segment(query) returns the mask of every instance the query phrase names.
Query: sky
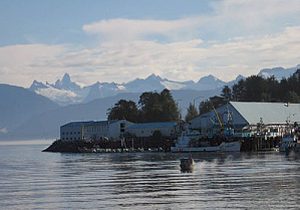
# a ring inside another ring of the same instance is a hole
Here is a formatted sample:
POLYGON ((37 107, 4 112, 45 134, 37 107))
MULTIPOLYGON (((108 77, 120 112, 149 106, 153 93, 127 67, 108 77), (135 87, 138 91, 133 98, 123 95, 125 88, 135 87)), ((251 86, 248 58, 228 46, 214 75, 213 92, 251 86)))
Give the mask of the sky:
POLYGON ((162 77, 177 81, 198 80, 202 77, 211 74, 225 81, 232 80, 240 74, 247 76, 258 73, 260 69, 279 66, 286 67, 292 67, 300 63, 300 0, 218 0, 214 1, 198 0, 49 0, 28 0, 24 1, 14 0, 0 0, 0 83, 16 85, 26 87, 30 86, 33 80, 53 82, 67 73, 71 74, 72 79, 81 84, 91 84, 97 81, 104 82, 127 82, 136 78, 144 78, 153 73, 162 77))

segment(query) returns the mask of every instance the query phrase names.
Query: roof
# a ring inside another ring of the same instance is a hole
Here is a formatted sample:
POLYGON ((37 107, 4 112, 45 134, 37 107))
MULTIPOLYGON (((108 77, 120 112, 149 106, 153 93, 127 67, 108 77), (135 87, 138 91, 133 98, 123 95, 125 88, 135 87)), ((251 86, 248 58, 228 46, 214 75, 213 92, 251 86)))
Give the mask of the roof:
POLYGON ((107 125, 108 121, 83 121, 79 122, 71 122, 66 124, 60 127, 79 127, 83 125, 86 126, 91 125, 102 124, 106 123, 107 125))
POLYGON ((177 123, 175 122, 153 122, 151 123, 139 123, 133 124, 128 127, 128 129, 150 129, 167 128, 171 128, 177 125, 177 123))
POLYGON ((286 103, 276 103, 256 102, 230 102, 230 103, 242 116, 248 123, 253 125, 258 123, 262 120, 264 124, 284 124, 288 121, 291 123, 296 122, 300 122, 300 104, 286 103))

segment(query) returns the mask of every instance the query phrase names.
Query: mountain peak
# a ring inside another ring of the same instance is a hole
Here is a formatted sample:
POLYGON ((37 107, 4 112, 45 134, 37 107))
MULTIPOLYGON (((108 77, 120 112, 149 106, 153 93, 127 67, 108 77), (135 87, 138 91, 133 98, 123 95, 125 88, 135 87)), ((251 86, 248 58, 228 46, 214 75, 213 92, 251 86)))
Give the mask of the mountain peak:
POLYGON ((62 83, 70 83, 71 81, 70 75, 67 73, 65 73, 62 79, 62 83))
POLYGON ((239 74, 236 78, 235 80, 237 81, 241 80, 246 78, 242 75, 240 74, 239 74))
POLYGON ((162 80, 162 78, 160 76, 153 73, 152 74, 148 76, 145 80, 162 80))
POLYGON ((296 72, 298 66, 294 67, 288 68, 279 67, 269 68, 266 68, 259 71, 258 76, 260 76, 264 78, 268 78, 272 76, 273 76, 278 80, 280 81, 281 79, 290 77, 295 72, 296 72))
POLYGON ((214 76, 210 74, 208 75, 203 77, 199 79, 198 83, 202 82, 206 82, 217 81, 220 80, 214 76))
POLYGON ((47 88, 47 85, 45 85, 41 82, 39 82, 36 80, 35 79, 29 88, 29 89, 33 91, 44 88, 47 88))
POLYGON ((76 84, 77 83, 71 81, 70 75, 67 73, 65 73, 62 79, 58 79, 53 86, 54 87, 60 89, 70 90, 74 91, 75 90, 80 89, 80 86, 76 84))

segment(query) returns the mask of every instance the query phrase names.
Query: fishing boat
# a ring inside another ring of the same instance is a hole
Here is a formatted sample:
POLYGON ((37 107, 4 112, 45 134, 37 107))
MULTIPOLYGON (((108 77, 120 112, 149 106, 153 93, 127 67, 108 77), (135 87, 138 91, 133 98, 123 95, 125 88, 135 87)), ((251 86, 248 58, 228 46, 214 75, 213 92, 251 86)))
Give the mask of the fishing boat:
POLYGON ((288 153, 292 151, 297 152, 299 152, 300 154, 300 139, 297 139, 297 137, 292 135, 290 136, 284 136, 282 139, 279 149, 280 152, 283 152, 288 153))
POLYGON ((216 134, 210 138, 203 137, 199 131, 191 130, 188 128, 182 132, 180 137, 177 140, 174 147, 171 147, 171 152, 240 152, 241 146, 241 141, 237 139, 234 135, 234 131, 233 126, 231 112, 230 114, 229 109, 227 105, 227 119, 225 123, 224 120, 219 114, 216 110, 212 104, 212 107, 214 111, 217 119, 217 124, 211 118, 211 120, 216 127, 218 132, 214 133, 216 134))
POLYGON ((174 147, 171 147, 171 152, 240 152, 241 146, 241 142, 238 140, 227 138, 220 138, 216 139, 216 138, 212 139, 202 138, 200 134, 196 135, 195 133, 183 132, 179 138, 177 140, 174 147))
POLYGON ((294 123, 294 128, 290 128, 286 135, 283 136, 281 142, 279 149, 280 152, 284 152, 288 154, 288 153, 292 151, 300 153, 300 129, 297 123, 294 123))

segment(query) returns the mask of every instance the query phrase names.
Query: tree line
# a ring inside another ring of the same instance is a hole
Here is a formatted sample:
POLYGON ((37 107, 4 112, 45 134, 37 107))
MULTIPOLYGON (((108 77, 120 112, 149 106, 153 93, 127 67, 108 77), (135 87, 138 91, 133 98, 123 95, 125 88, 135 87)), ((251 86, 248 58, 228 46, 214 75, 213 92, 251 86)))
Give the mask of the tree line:
MULTIPOLYGON (((268 78, 262 78, 264 77, 254 75, 241 80, 236 84, 231 87, 225 85, 220 95, 221 96, 214 96, 200 103, 198 109, 194 104, 190 103, 187 109, 187 114, 185 117, 185 121, 189 121, 200 114, 208 112, 225 104, 229 101, 256 102, 281 102, 300 103, 300 69, 298 69, 291 77, 278 80, 273 76, 268 78)), ((181 119, 180 112, 169 90, 165 89, 159 93, 155 92, 145 92, 141 95, 137 105, 135 102, 128 100, 119 100, 112 108, 108 109, 107 116, 108 114, 108 120, 120 120, 125 119, 129 121, 137 123, 142 122, 152 122, 177 121, 181 119)))
POLYGON ((187 110, 188 111, 185 120, 188 121, 192 119, 198 115, 211 111, 213 108, 217 108, 225 104, 229 101, 254 102, 279 102, 300 103, 300 69, 298 69, 292 76, 288 78, 284 78, 279 81, 274 76, 267 78, 262 78, 264 77, 254 75, 241 80, 231 88, 228 86, 224 86, 220 96, 215 96, 211 97, 207 100, 201 102, 198 109, 191 102, 187 110))
POLYGON ((169 90, 165 89, 159 93, 155 92, 145 92, 140 95, 139 100, 137 105, 134 101, 121 99, 112 108, 108 109, 107 115, 109 120, 122 120, 124 119, 133 122, 138 123, 153 122, 157 122, 178 121, 180 118, 180 113, 178 107, 173 98, 169 90))

